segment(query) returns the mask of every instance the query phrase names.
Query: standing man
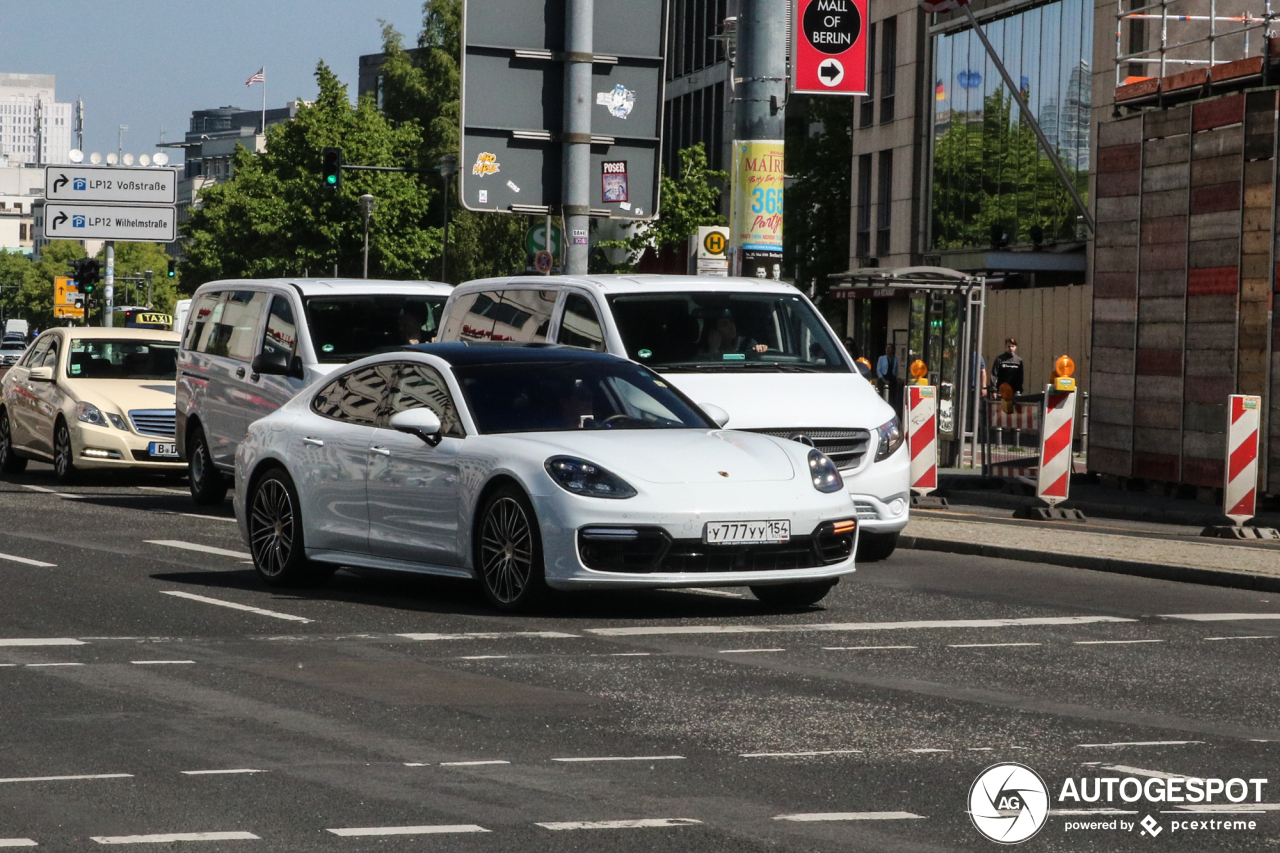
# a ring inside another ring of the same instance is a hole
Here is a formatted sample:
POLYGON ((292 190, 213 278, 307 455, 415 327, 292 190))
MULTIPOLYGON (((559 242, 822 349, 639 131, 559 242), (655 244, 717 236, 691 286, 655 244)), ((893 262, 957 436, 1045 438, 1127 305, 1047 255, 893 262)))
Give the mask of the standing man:
POLYGON ((885 349, 885 353, 877 359, 876 372, 876 377, 888 394, 887 400, 897 409, 901 406, 901 382, 899 378, 899 365, 893 344, 888 342, 885 349))
POLYGON ((1017 353, 1017 340, 1011 337, 1005 340, 1006 351, 995 359, 992 366, 992 381, 998 390, 1001 384, 1008 383, 1012 388, 1015 395, 1023 393, 1024 371, 1023 361, 1017 353))

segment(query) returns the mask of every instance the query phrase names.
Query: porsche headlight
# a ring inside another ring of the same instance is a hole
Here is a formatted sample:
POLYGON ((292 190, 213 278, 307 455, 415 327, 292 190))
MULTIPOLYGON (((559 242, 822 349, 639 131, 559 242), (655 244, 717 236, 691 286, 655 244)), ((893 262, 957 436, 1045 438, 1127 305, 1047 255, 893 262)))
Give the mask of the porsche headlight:
POLYGON ((834 462, 820 451, 815 449, 810 451, 808 459, 811 481, 815 489, 824 493, 832 493, 842 490, 844 486, 842 478, 834 462))
POLYGON ((879 443, 875 458, 876 463, 891 456, 902 444, 904 435, 896 416, 877 428, 879 443))
POLYGON ((98 426, 107 426, 108 422, 106 418, 98 407, 90 403, 84 402, 78 402, 76 405, 76 414, 79 421, 98 426))
POLYGON ((635 496, 637 492, 633 487, 614 474, 598 466, 579 458, 567 456, 555 456, 546 460, 544 466, 550 476, 560 487, 573 494, 602 498, 623 499, 635 496))

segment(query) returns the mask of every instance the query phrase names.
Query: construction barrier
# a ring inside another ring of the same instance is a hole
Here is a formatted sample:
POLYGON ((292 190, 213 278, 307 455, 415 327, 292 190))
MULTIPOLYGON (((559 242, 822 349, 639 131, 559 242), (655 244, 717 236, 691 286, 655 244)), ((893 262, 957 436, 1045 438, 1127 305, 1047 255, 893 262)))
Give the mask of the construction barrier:
POLYGON ((910 459, 910 473, 911 491, 922 496, 928 494, 937 488, 937 460, 936 389, 932 386, 913 386, 906 387, 907 437, 910 459))
POLYGON ((1229 399, 1229 417, 1225 482, 1224 491, 1224 512, 1238 527, 1256 514, 1256 489, 1258 477, 1258 459, 1261 398, 1257 396, 1231 395, 1229 399))
POLYGON ((1040 441, 1039 467, 1037 472, 1036 495, 1053 507, 1067 499, 1073 458, 1072 445, 1076 400, 1076 393, 1072 391, 1054 391, 1050 385, 1045 392, 1040 441))

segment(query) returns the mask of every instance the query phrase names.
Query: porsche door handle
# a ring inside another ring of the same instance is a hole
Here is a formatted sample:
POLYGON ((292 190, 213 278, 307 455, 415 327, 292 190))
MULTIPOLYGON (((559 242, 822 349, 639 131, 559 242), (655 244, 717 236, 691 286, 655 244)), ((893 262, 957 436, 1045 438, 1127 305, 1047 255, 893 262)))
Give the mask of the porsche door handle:
POLYGON ((391 455, 391 451, 389 448, 377 446, 372 446, 370 449, 372 453, 380 455, 389 457, 391 455))
POLYGON ((324 447, 325 443, 323 440, 309 437, 306 437, 302 439, 304 444, 316 447, 324 447))

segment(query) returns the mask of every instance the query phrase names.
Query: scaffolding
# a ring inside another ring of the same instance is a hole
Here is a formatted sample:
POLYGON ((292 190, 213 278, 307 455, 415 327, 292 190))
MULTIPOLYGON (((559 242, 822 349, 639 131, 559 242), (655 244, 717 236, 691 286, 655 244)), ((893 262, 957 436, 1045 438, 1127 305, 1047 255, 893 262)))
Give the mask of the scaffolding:
POLYGON ((1128 0, 1130 7, 1126 9, 1126 0, 1117 0, 1116 25, 1116 87, 1156 77, 1167 77, 1172 72, 1195 70, 1266 54, 1275 14, 1270 0, 1169 0, 1137 5, 1142 0, 1128 0), (1158 73, 1134 75, 1131 71, 1149 71, 1158 73), (1255 30, 1262 30, 1260 38, 1255 39, 1255 30), (1242 6, 1263 7, 1259 9, 1238 8, 1242 6))

